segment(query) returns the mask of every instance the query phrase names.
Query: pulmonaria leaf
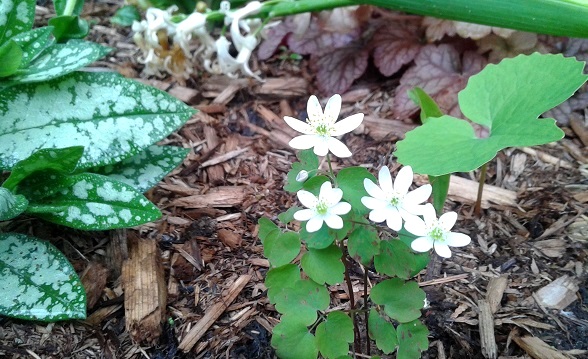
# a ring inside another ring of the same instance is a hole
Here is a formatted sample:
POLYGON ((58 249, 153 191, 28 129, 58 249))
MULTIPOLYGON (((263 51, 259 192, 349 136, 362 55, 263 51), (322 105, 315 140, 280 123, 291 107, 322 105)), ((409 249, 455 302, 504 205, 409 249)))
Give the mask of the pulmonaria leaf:
POLYGON ((65 256, 53 245, 39 239, 21 234, 9 233, 2 233, 0 237, 0 294, 0 315, 8 316, 30 320, 53 321, 72 319, 84 319, 86 315, 86 295, 85 290, 75 271, 65 256))
POLYGON ((389 354, 395 351, 398 345, 397 333, 393 325, 378 313, 376 309, 371 309, 369 315, 369 324, 368 329, 370 338, 376 341, 377 347, 382 350, 385 354, 389 354))
POLYGON ((2 1, 0 9, 0 35, 0 44, 4 44, 6 40, 20 33, 30 30, 34 24, 36 2, 33 0, 21 0, 17 1, 2 1))
POLYGON ((420 310, 424 307, 425 294, 423 290, 419 288, 418 284, 412 281, 406 282, 398 278, 392 278, 381 282, 373 287, 370 296, 374 303, 384 306, 384 311, 387 315, 401 323, 406 323, 414 320, 420 317, 421 313, 420 310))
POLYGON ((318 350, 315 336, 309 332, 306 326, 294 320, 289 320, 289 316, 282 316, 281 322, 274 327, 272 335, 271 344, 276 350, 279 357, 283 359, 316 359, 318 355, 318 350))
POLYGON ((328 314, 326 320, 318 325, 315 332, 318 348, 322 356, 328 359, 334 359, 347 356, 349 348, 349 343, 352 343, 354 339, 353 327, 353 323, 350 317, 342 311, 335 311, 328 314))
POLYGON ((397 87, 394 102, 394 117, 399 118, 407 118, 414 114, 418 108, 409 97, 407 92, 417 86, 421 88, 434 99, 444 113, 459 117, 461 113, 457 105, 457 93, 464 88, 470 76, 481 71, 486 62, 482 56, 468 51, 460 59, 460 54, 453 46, 446 44, 439 45, 426 45, 419 53, 415 59, 415 65, 406 71, 400 81, 400 86, 397 87))
POLYGON ((6 188, 0 186, 0 221, 8 220, 16 217, 25 211, 28 205, 28 200, 24 196, 20 195, 16 195, 6 188))
POLYGON ((399 347, 398 350, 397 359, 417 359, 421 357, 421 352, 427 350, 428 346, 428 336, 429 332, 426 326, 416 319, 414 322, 400 324, 397 328, 397 334, 399 347))
POLYGON ((413 61, 423 47, 422 36, 418 23, 412 22, 387 22, 378 28, 371 40, 371 44, 374 48, 373 56, 375 64, 383 75, 390 76, 394 74, 404 65, 413 61))
POLYGON ((343 282, 345 268, 341 259, 342 257, 342 252, 335 244, 323 249, 317 249, 309 248, 307 252, 301 257, 301 266, 304 271, 311 279, 320 284, 326 283, 331 285, 343 282))
MULTIPOLYGON (((316 69, 317 75, 317 86, 323 94, 338 93, 345 93, 352 83, 364 73, 367 67, 369 55, 369 49, 361 44, 356 44, 345 47, 336 49, 322 56, 315 61, 311 61, 316 69)), ((313 55, 310 60, 317 59, 313 55)))
POLYGON ((564 134, 555 124, 553 119, 538 119, 539 115, 562 102, 573 94, 588 78, 583 72, 585 63, 558 55, 544 55, 536 53, 528 56, 520 55, 511 59, 506 59, 497 65, 489 65, 479 74, 470 78, 468 85, 459 95, 459 103, 464 114, 473 122, 488 128, 490 135, 486 138, 478 138, 468 122, 449 116, 429 119, 425 124, 407 133, 405 139, 397 143, 396 155, 400 163, 412 166, 414 172, 436 176, 456 172, 465 172, 473 170, 495 157, 497 152, 507 147, 530 146, 548 143, 562 138, 564 134))
POLYGON ((52 27, 43 27, 22 33, 12 38, 23 50, 23 56, 21 66, 21 68, 26 68, 30 62, 43 52, 46 48, 54 43, 54 39, 50 37, 52 31, 52 27))

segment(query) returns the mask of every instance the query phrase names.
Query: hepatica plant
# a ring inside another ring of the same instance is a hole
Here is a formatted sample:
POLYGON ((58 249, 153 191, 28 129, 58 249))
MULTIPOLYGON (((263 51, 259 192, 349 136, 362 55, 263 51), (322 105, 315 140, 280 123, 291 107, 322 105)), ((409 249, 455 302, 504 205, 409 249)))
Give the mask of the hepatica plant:
POLYGON ((586 80, 581 62, 558 55, 533 55, 504 60, 499 65, 490 65, 472 79, 458 97, 462 112, 472 121, 483 126, 478 132, 487 132, 488 136, 478 137, 469 122, 441 114, 434 102, 422 91, 414 91, 413 95, 422 108, 424 125, 408 133, 405 140, 398 143, 396 154, 403 165, 394 179, 388 167, 379 168, 377 179, 363 167, 349 167, 333 172, 330 154, 343 157, 352 154, 343 143, 334 137, 351 131, 360 124, 363 114, 357 114, 337 122, 341 103, 340 95, 336 95, 329 99, 324 114, 315 96, 309 99, 307 121, 285 118, 289 125, 303 134, 289 142, 292 147, 302 150, 287 177, 286 190, 296 194, 301 205, 277 216, 278 224, 266 217, 259 220, 259 237, 271 266, 266 278, 269 300, 282 315, 280 323, 274 328, 272 344, 281 358, 332 358, 351 358, 357 354, 370 355, 368 337, 385 355, 396 351, 397 359, 419 358, 421 351, 428 348, 428 330, 419 320, 425 301, 425 294, 413 279, 428 263, 430 249, 442 257, 451 257, 451 247, 463 247, 471 242, 470 236, 451 230, 457 220, 456 212, 441 213, 447 192, 448 173, 472 170, 487 162, 505 147, 534 145, 559 140, 564 134, 551 119, 538 119, 539 115, 560 103, 573 94, 586 80), (344 284, 330 289, 344 288, 349 300, 344 307, 331 308, 329 286, 344 284), (411 190, 413 171, 430 175, 437 185, 425 185, 411 190), (355 260, 364 276, 362 290, 355 293, 350 274, 355 260), (369 289, 367 273, 374 270, 383 278, 369 289), (329 169, 320 169, 317 155, 325 156, 329 169), (358 317, 368 332, 364 335, 359 332, 358 317), (436 207, 426 202, 432 193, 436 207))
MULTIPOLYGON (((56 37, 63 41, 83 35, 77 19, 83 1, 55 1, 55 7, 60 14, 58 25, 33 29, 35 0, 18 1, 0 0, 0 165, 2 184, 0 188, 0 220, 8 221, 22 214, 38 217, 61 225, 84 230, 103 230, 136 226, 159 218, 162 214, 142 193, 154 185, 165 175, 183 161, 187 149, 154 145, 184 123, 195 111, 163 92, 112 73, 75 72, 108 53, 111 49, 86 41, 76 39, 57 44, 56 37)), ((85 292, 78 277, 68 261, 52 244, 34 237, 13 233, 0 233, 0 315, 48 321, 85 317, 85 292)))

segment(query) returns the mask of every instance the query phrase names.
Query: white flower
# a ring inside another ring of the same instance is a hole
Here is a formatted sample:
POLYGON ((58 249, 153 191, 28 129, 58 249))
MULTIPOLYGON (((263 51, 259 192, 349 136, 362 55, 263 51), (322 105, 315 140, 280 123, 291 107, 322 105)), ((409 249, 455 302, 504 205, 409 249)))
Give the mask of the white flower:
POLYGON ((427 200, 431 194, 433 188, 428 184, 424 185, 410 192, 408 191, 413 181, 413 172, 410 166, 403 167, 399 172, 393 184, 390 172, 387 166, 383 166, 380 170, 378 176, 379 186, 375 184, 369 179, 364 179, 364 186, 366 190, 371 197, 366 196, 361 199, 362 203, 372 211, 369 214, 369 219, 378 223, 385 221, 388 227, 398 232, 402 227, 402 219, 408 221, 417 215, 421 214, 425 206, 420 204, 427 200))
POLYGON ((181 47, 185 54, 190 54, 190 50, 189 43, 192 39, 194 35, 198 37, 203 48, 209 51, 214 51, 214 40, 207 31, 206 26, 207 17, 204 14, 197 12, 191 14, 185 19, 177 25, 173 38, 173 42, 181 47))
POLYGON ((307 112, 308 118, 306 122, 287 116, 284 117, 285 122, 291 127, 297 131, 304 134, 294 138, 289 142, 290 146, 296 149, 305 149, 314 148, 314 153, 319 156, 325 156, 329 151, 338 157, 350 157, 351 153, 345 144, 333 136, 339 136, 352 131, 358 127, 363 120, 364 113, 354 114, 336 123, 341 107, 341 96, 337 94, 329 99, 326 105, 324 113, 320 104, 316 96, 311 96, 308 101, 307 108, 307 112))
POLYGON ((237 76, 235 72, 239 70, 248 75, 255 78, 259 81, 263 81, 262 79, 251 71, 249 67, 248 62, 252 53, 249 49, 243 48, 238 54, 236 58, 229 53, 229 49, 231 44, 229 40, 224 36, 220 36, 218 40, 215 42, 217 57, 216 61, 213 62, 207 59, 204 64, 206 69, 210 72, 216 74, 223 74, 231 78, 236 78, 237 76))
POLYGON ((423 214, 424 222, 421 218, 417 217, 405 223, 406 230, 419 237, 414 240, 411 244, 412 249, 418 252, 427 252, 433 247, 437 254, 443 257, 447 258, 451 257, 451 251, 448 246, 457 247, 461 247, 467 245, 471 242, 471 238, 467 235, 460 233, 450 232, 457 219, 457 212, 448 212, 444 214, 437 220, 435 210, 431 204, 426 204, 423 214))
POLYGON ((299 182, 304 182, 307 180, 309 176, 308 171, 304 170, 301 170, 296 176, 296 181, 299 182))
POLYGON ((297 192, 298 199, 308 209, 303 209, 298 211, 294 214, 294 218, 299 221, 308 221, 305 228, 309 232, 316 232, 321 228, 324 221, 329 228, 340 229, 343 227, 343 219, 339 216, 348 213, 351 209, 351 204, 344 202, 340 202, 342 198, 343 194, 342 190, 338 188, 332 188, 331 183, 327 181, 321 185, 318 198, 310 192, 303 190, 297 192))

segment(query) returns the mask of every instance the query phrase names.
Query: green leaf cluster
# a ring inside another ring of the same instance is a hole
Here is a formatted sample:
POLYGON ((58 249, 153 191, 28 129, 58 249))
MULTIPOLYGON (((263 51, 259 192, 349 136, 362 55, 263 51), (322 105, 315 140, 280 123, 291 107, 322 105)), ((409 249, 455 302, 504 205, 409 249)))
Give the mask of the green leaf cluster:
MULTIPOLYGON (((35 0, 4 2, 0 12, 0 145, 0 170, 10 172, 0 187, 0 220, 10 220, 23 213, 77 229, 98 230, 131 227, 158 219, 162 214, 142 193, 154 185, 181 162, 189 150, 155 145, 186 122, 195 111, 164 92, 111 73, 75 72, 110 52, 109 48, 79 39, 87 34, 87 23, 79 18, 84 1, 54 0, 58 16, 46 27, 33 29, 35 0)), ((11 294, 0 298, 0 314, 26 319, 53 321, 85 317, 85 294, 77 276, 64 257, 52 246, 34 237, 8 233, 0 235, 0 273, 0 292, 11 294), (67 277, 67 281, 61 278, 60 273, 67 277), (31 255, 13 255, 26 252, 31 255)))

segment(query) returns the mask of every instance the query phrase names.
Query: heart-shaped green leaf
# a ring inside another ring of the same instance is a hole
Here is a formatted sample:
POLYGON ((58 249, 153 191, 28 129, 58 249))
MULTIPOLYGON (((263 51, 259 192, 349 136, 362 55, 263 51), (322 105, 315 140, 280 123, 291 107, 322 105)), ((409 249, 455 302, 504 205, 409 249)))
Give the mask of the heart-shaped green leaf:
POLYGON ((0 221, 8 220, 16 217, 25 211, 28 205, 28 200, 22 195, 14 194, 8 189, 0 186, 0 221))
POLYGON ((262 245, 269 234, 275 231, 279 231, 279 227, 275 224, 269 219, 265 217, 263 217, 258 220, 259 228, 258 235, 262 243, 262 245))
POLYGON ((42 84, 26 84, 14 86, 0 93, 0 169, 10 169, 19 161, 31 155, 34 151, 44 148, 59 148, 75 146, 82 146, 86 149, 78 165, 79 169, 116 163, 139 152, 165 137, 185 122, 195 111, 178 100, 161 91, 114 74, 106 73, 74 73, 42 84))
POLYGON ((307 326, 312 324, 317 320, 317 310, 324 310, 328 307, 330 300, 329 293, 324 285, 320 285, 311 280, 301 280, 296 282, 296 286, 285 288, 275 296, 276 305, 276 309, 281 313, 289 316, 291 320, 307 326))
POLYGON ((132 227, 158 219, 162 214, 150 201, 132 187, 101 175, 90 173, 85 173, 74 175, 62 175, 56 174, 48 177, 37 173, 29 176, 30 182, 53 188, 52 195, 40 198, 28 197, 30 202, 27 212, 49 221, 74 228, 89 230, 101 230, 132 227))
POLYGON ((36 2, 35 0, 2 0, 0 3, 0 44, 5 43, 10 38, 20 33, 30 30, 32 27, 34 22, 36 2))
POLYGON ((301 266, 304 271, 311 279, 320 284, 326 283, 331 284, 343 283, 345 266, 342 262, 342 251, 335 245, 330 245, 329 247, 322 249, 309 248, 307 252, 302 257, 301 262, 301 266))
POLYGON ((279 358, 286 359, 316 359, 318 354, 318 350, 315 336, 310 333, 305 325, 301 324, 297 321, 290 321, 288 316, 283 316, 280 323, 274 327, 271 341, 271 345, 275 348, 279 358))
POLYGON ((145 192, 157 184, 171 171, 182 163, 190 149, 171 146, 162 146, 154 145, 148 147, 141 152, 125 159, 118 163, 93 169, 92 172, 102 174, 121 182, 131 185, 139 192, 145 192))
POLYGON ((428 336, 429 332, 426 326, 416 319, 415 321, 401 324, 397 327, 397 335, 399 348, 398 349, 397 359, 419 359, 421 356, 421 352, 427 350, 428 346, 428 336))
POLYGON ((263 244, 264 250, 264 254, 268 259, 273 267, 279 267, 289 263, 299 254, 301 244, 299 235, 295 232, 287 232, 272 236, 267 236, 263 244))
POLYGON ((75 271, 69 262, 61 252, 51 244, 33 237, 20 234, 6 233, 0 235, 0 272, 1 276, 0 285, 0 315, 8 316, 30 320, 55 321, 71 319, 84 319, 86 315, 86 293, 75 271))
POLYGON ((349 350, 349 343, 352 343, 354 339, 353 327, 353 323, 350 317, 346 314, 340 311, 335 311, 328 314, 326 320, 317 326, 315 334, 318 348, 322 356, 329 359, 334 359, 346 356, 349 350))
POLYGON ((472 121, 489 129, 490 135, 486 138, 477 138, 473 128, 468 122, 449 116, 429 119, 425 124, 407 133, 405 139, 397 143, 396 155, 400 163, 411 166, 416 173, 437 176, 455 172, 465 172, 474 170, 490 160, 502 149, 514 146, 532 146, 559 140, 565 135, 555 124, 554 119, 538 119, 539 115, 561 103, 568 98, 585 82, 588 77, 583 74, 584 63, 571 58, 565 58, 561 55, 544 55, 536 53, 503 60, 499 65, 489 65, 479 73, 470 78, 467 86, 459 95, 459 104, 464 115, 472 121))
POLYGON ((419 318, 421 314, 420 309, 424 307, 425 293, 419 287, 416 282, 406 282, 398 278, 393 278, 381 282, 372 288, 370 296, 374 303, 384 306, 384 310, 387 315, 401 323, 409 322, 419 318))
POLYGON ((392 324, 383 317, 374 309, 371 309, 369 315, 369 335, 371 339, 375 340, 378 348, 382 350, 385 354, 389 354, 395 351, 398 346, 397 332, 392 324))
POLYGON ((348 246, 349 255, 358 260, 365 266, 369 266, 375 255, 379 253, 380 249, 380 239, 378 233, 373 227, 363 226, 357 226, 349 235, 347 246, 348 246))

